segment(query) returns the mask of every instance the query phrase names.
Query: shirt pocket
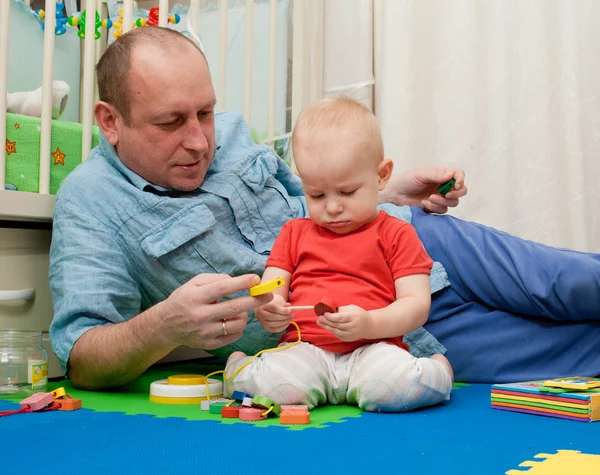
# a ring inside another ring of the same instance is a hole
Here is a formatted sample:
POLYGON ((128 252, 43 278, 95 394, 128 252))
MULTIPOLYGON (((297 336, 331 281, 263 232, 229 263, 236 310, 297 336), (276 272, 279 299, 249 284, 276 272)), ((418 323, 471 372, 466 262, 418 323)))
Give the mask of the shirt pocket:
POLYGON ((195 204, 180 210, 152 228, 140 238, 140 245, 145 254, 154 261, 159 263, 181 283, 186 282, 198 274, 203 273, 220 273, 234 276, 244 274, 251 271, 255 266, 256 259, 246 248, 217 229, 214 215, 205 204, 195 204))
POLYGON ((239 181, 232 181, 244 206, 235 206, 236 221, 241 233, 250 241, 257 252, 266 255, 270 253, 273 244, 283 225, 288 221, 303 215, 302 203, 298 197, 291 197, 284 186, 274 176, 276 169, 267 167, 263 162, 257 160, 252 166, 239 175, 239 181))

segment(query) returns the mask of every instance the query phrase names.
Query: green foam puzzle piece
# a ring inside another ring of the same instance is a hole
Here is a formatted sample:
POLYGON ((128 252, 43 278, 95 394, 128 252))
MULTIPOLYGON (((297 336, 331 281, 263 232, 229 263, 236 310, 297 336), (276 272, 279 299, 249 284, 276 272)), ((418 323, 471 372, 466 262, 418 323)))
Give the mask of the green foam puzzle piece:
POLYGON ((224 419, 218 414, 212 414, 208 411, 202 411, 198 405, 171 405, 154 403, 149 401, 149 392, 150 384, 157 380, 166 379, 170 376, 180 374, 200 374, 207 375, 214 371, 223 370, 222 366, 209 365, 196 362, 187 362, 152 367, 134 382, 118 390, 102 392, 89 392, 76 389, 69 380, 48 383, 48 392, 62 386, 70 396, 82 399, 83 408, 101 412, 119 412, 131 415, 146 414, 162 418, 171 417, 179 417, 189 420, 207 420, 216 421, 226 424, 252 424, 258 427, 280 426, 290 430, 302 430, 314 428, 325 428, 328 424, 343 422, 347 418, 361 416, 362 412, 358 407, 345 405, 319 407, 311 411, 311 423, 307 425, 281 425, 278 417, 270 417, 261 421, 245 422, 238 419, 224 419))

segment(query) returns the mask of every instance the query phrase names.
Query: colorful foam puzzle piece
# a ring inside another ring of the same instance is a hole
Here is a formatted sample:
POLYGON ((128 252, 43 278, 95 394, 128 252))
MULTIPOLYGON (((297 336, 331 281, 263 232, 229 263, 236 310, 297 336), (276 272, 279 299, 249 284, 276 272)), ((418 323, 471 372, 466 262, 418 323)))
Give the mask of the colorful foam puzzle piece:
POLYGON ((547 454, 543 453, 535 455, 535 459, 546 459, 542 461, 526 461, 518 465, 521 467, 531 467, 527 470, 508 470, 505 475, 555 475, 559 474, 586 475, 596 475, 600 473, 600 455, 587 454, 583 454, 579 451, 567 450, 560 450, 555 454, 547 454))

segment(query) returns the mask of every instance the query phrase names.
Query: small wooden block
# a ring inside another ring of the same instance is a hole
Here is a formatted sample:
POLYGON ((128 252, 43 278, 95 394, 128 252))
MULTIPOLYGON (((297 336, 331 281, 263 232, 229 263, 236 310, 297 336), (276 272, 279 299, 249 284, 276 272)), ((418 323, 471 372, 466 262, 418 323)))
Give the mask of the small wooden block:
POLYGON ((212 398, 214 399, 206 400, 202 400, 200 404, 201 408, 201 410, 205 411, 209 411, 211 404, 219 402, 223 402, 228 403, 232 401, 230 399, 220 398, 212 398))
POLYGON ((321 316, 327 313, 334 313, 338 311, 338 306, 333 300, 326 297, 323 297, 319 303, 314 306, 314 311, 316 315, 321 316))
POLYGON ((37 411, 51 404, 54 400, 52 393, 44 393, 40 392, 32 395, 20 402, 21 409, 29 408, 32 411, 37 411))
POLYGON ((77 398, 65 398, 57 401, 60 405, 59 410, 64 411, 72 411, 77 410, 82 408, 82 400, 77 398))
POLYGON ((267 417, 266 415, 262 415, 265 411, 264 409, 244 407, 242 406, 239 412, 239 419, 243 421, 256 421, 266 419, 267 417))
POLYGON ((280 411, 280 406, 270 399, 264 396, 255 396, 252 400, 252 406, 260 408, 266 411, 272 407, 272 411, 275 415, 279 415, 280 411))
POLYGON ((280 417, 280 424, 294 424, 305 425, 310 423, 310 412, 302 413, 291 413, 282 413, 280 417))
POLYGON ((303 414, 308 413, 308 406, 304 405, 282 405, 280 406, 281 414, 301 413, 303 414))
POLYGON ((248 397, 252 398, 253 397, 244 392, 240 391, 234 391, 231 396, 231 398, 237 401, 241 402, 245 399, 244 398, 248 397))
POLYGON ((211 403, 209 409, 209 413, 214 414, 221 414, 222 408, 228 404, 229 403, 223 402, 218 402, 214 403, 211 403))
POLYGON ((51 393, 53 397, 54 398, 56 399, 66 396, 66 392, 64 388, 65 387, 61 387, 56 389, 51 393))
POLYGON ((247 396, 247 397, 244 398, 242 402, 242 406, 251 407, 252 407, 252 398, 247 396))
POLYGON ((224 418, 239 418, 239 415, 241 406, 225 406, 221 408, 221 417, 224 418))

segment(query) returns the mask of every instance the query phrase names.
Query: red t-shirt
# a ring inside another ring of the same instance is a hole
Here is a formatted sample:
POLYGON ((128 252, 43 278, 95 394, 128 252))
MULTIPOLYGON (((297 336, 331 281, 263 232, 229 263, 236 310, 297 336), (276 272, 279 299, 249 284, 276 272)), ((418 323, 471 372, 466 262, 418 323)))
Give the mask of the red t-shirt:
MULTIPOLYGON (((404 276, 418 274, 430 274, 433 262, 426 252, 412 225, 381 211, 373 221, 346 235, 339 235, 318 226, 310 218, 301 218, 286 222, 276 240, 266 265, 280 268, 292 273, 289 301, 292 305, 315 305, 325 296, 332 299, 340 306, 354 304, 366 310, 373 310, 386 307, 396 300, 394 281, 404 276)), ((294 311, 294 321, 299 325, 303 341, 308 342, 328 351, 347 353, 367 343, 386 341, 408 349, 401 336, 383 340, 360 340, 346 343, 317 325, 314 311, 294 311)), ((297 330, 291 325, 282 337, 280 342, 291 342, 297 339, 297 330)))

